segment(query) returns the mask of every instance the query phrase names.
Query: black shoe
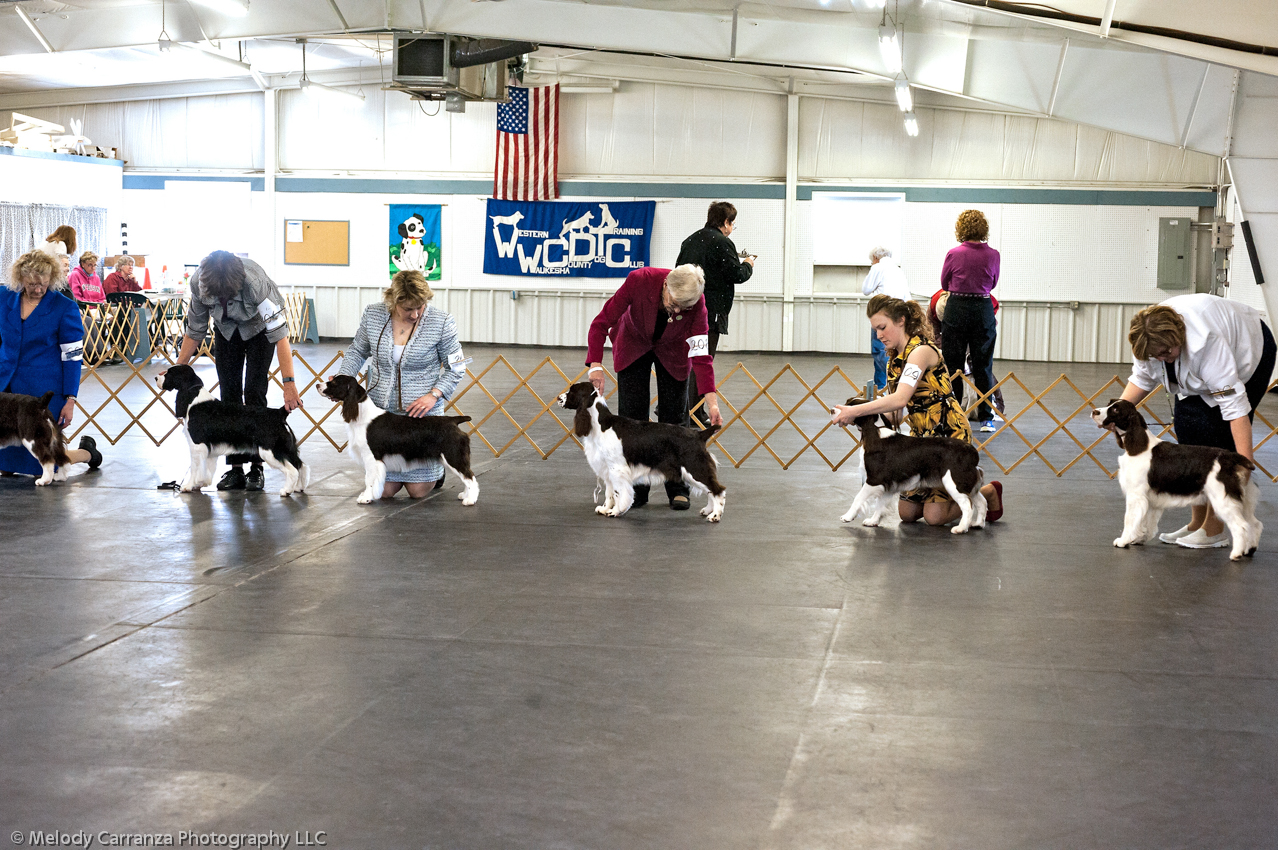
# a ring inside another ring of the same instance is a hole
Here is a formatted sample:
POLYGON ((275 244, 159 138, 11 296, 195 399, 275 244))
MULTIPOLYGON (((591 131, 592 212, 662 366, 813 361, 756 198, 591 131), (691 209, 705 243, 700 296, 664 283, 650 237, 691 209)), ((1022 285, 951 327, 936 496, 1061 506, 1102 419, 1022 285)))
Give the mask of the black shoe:
POLYGON ((690 509, 690 498, 686 495, 681 494, 671 497, 670 502, 671 509, 677 511, 685 511, 690 509))
POLYGON ((90 455, 88 466, 90 470, 96 470, 101 466, 103 459, 101 452, 97 450, 95 439, 87 435, 81 437, 78 447, 81 450, 87 451, 90 455))
POLYGON ((263 467, 256 465, 252 465, 245 479, 246 485, 245 490, 252 492, 262 491, 264 488, 264 472, 263 467))
POLYGON ((650 485, 636 485, 634 488, 634 497, 631 508, 638 508, 646 505, 649 499, 650 485))
POLYGON ((434 485, 433 490, 441 489, 444 485, 445 481, 445 475, 441 473, 441 475, 434 485))
POLYGON ((236 490, 243 490, 246 486, 246 478, 242 468, 237 466, 229 468, 217 485, 217 490, 221 491, 236 490))

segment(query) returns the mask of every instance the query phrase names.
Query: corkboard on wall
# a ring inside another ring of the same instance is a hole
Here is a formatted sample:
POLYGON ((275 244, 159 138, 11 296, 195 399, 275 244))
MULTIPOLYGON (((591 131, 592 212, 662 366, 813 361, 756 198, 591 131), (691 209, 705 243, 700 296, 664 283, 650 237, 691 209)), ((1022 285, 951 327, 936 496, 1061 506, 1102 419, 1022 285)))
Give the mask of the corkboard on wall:
POLYGON ((349 221, 335 221, 285 220, 284 264, 327 265, 349 265, 349 221))

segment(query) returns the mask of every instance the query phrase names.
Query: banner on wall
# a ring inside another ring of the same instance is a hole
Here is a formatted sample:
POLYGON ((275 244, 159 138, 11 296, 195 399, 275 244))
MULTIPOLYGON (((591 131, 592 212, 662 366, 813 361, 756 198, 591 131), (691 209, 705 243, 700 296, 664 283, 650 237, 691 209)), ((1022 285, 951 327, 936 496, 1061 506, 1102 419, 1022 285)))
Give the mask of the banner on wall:
POLYGON ((488 199, 485 226, 484 272, 488 274, 534 276, 623 277, 633 270, 649 265, 651 232, 655 213, 655 201, 577 203, 508 201, 488 199))
POLYGON ((411 270, 421 271, 429 282, 441 280, 441 205, 393 204, 388 206, 389 214, 389 259, 388 270, 390 278, 400 271, 411 270))

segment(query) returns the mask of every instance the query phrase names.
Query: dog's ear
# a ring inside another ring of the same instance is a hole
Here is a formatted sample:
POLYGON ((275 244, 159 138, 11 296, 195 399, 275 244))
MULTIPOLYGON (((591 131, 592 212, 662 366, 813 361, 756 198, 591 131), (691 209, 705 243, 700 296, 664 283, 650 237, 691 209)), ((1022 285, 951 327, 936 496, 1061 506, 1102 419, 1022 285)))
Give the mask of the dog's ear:
POLYGON ((408 237, 407 229, 405 224, 401 223, 398 227, 398 232, 401 237, 408 237))
POLYGON ((574 422, 573 433, 578 439, 583 439, 591 433, 592 427, 592 423, 588 405, 581 405, 576 410, 574 417, 574 422))

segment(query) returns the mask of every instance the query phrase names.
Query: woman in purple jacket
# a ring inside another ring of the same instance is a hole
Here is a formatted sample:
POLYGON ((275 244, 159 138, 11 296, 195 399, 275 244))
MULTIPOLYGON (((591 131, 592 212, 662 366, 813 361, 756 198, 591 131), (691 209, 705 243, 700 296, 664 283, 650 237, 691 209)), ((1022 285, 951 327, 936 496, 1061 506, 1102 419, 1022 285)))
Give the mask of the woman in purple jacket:
MULTIPOLYGON (((972 377, 981 394, 989 393, 994 384, 992 363, 996 334, 996 321, 990 293, 999 281, 1000 253, 988 245, 989 223, 979 210, 964 210, 957 219, 955 233, 960 244, 947 253, 942 267, 941 288, 950 293, 944 312, 942 331, 942 355, 945 362, 961 371, 970 354, 972 377)), ((990 407, 987 399, 979 404, 978 415, 983 431, 994 431, 990 407)), ((962 380, 953 380, 953 394, 961 405, 964 393, 962 380)))
MULTIPOLYGON (((658 395, 657 412, 659 422, 680 425, 687 423, 687 385, 689 373, 695 373, 698 388, 710 388, 704 394, 705 408, 711 425, 722 425, 708 340, 709 330, 702 269, 688 263, 673 270, 645 268, 631 272, 589 327, 587 361, 590 379, 601 396, 604 391, 603 347, 606 339, 612 339, 614 366, 618 384, 618 412, 620 416, 648 422, 651 393, 650 375, 655 365, 658 395)), ((690 506, 688 486, 682 481, 666 481, 665 486, 672 510, 687 510, 690 506)), ((650 491, 648 485, 636 485, 634 507, 645 505, 650 491)))

